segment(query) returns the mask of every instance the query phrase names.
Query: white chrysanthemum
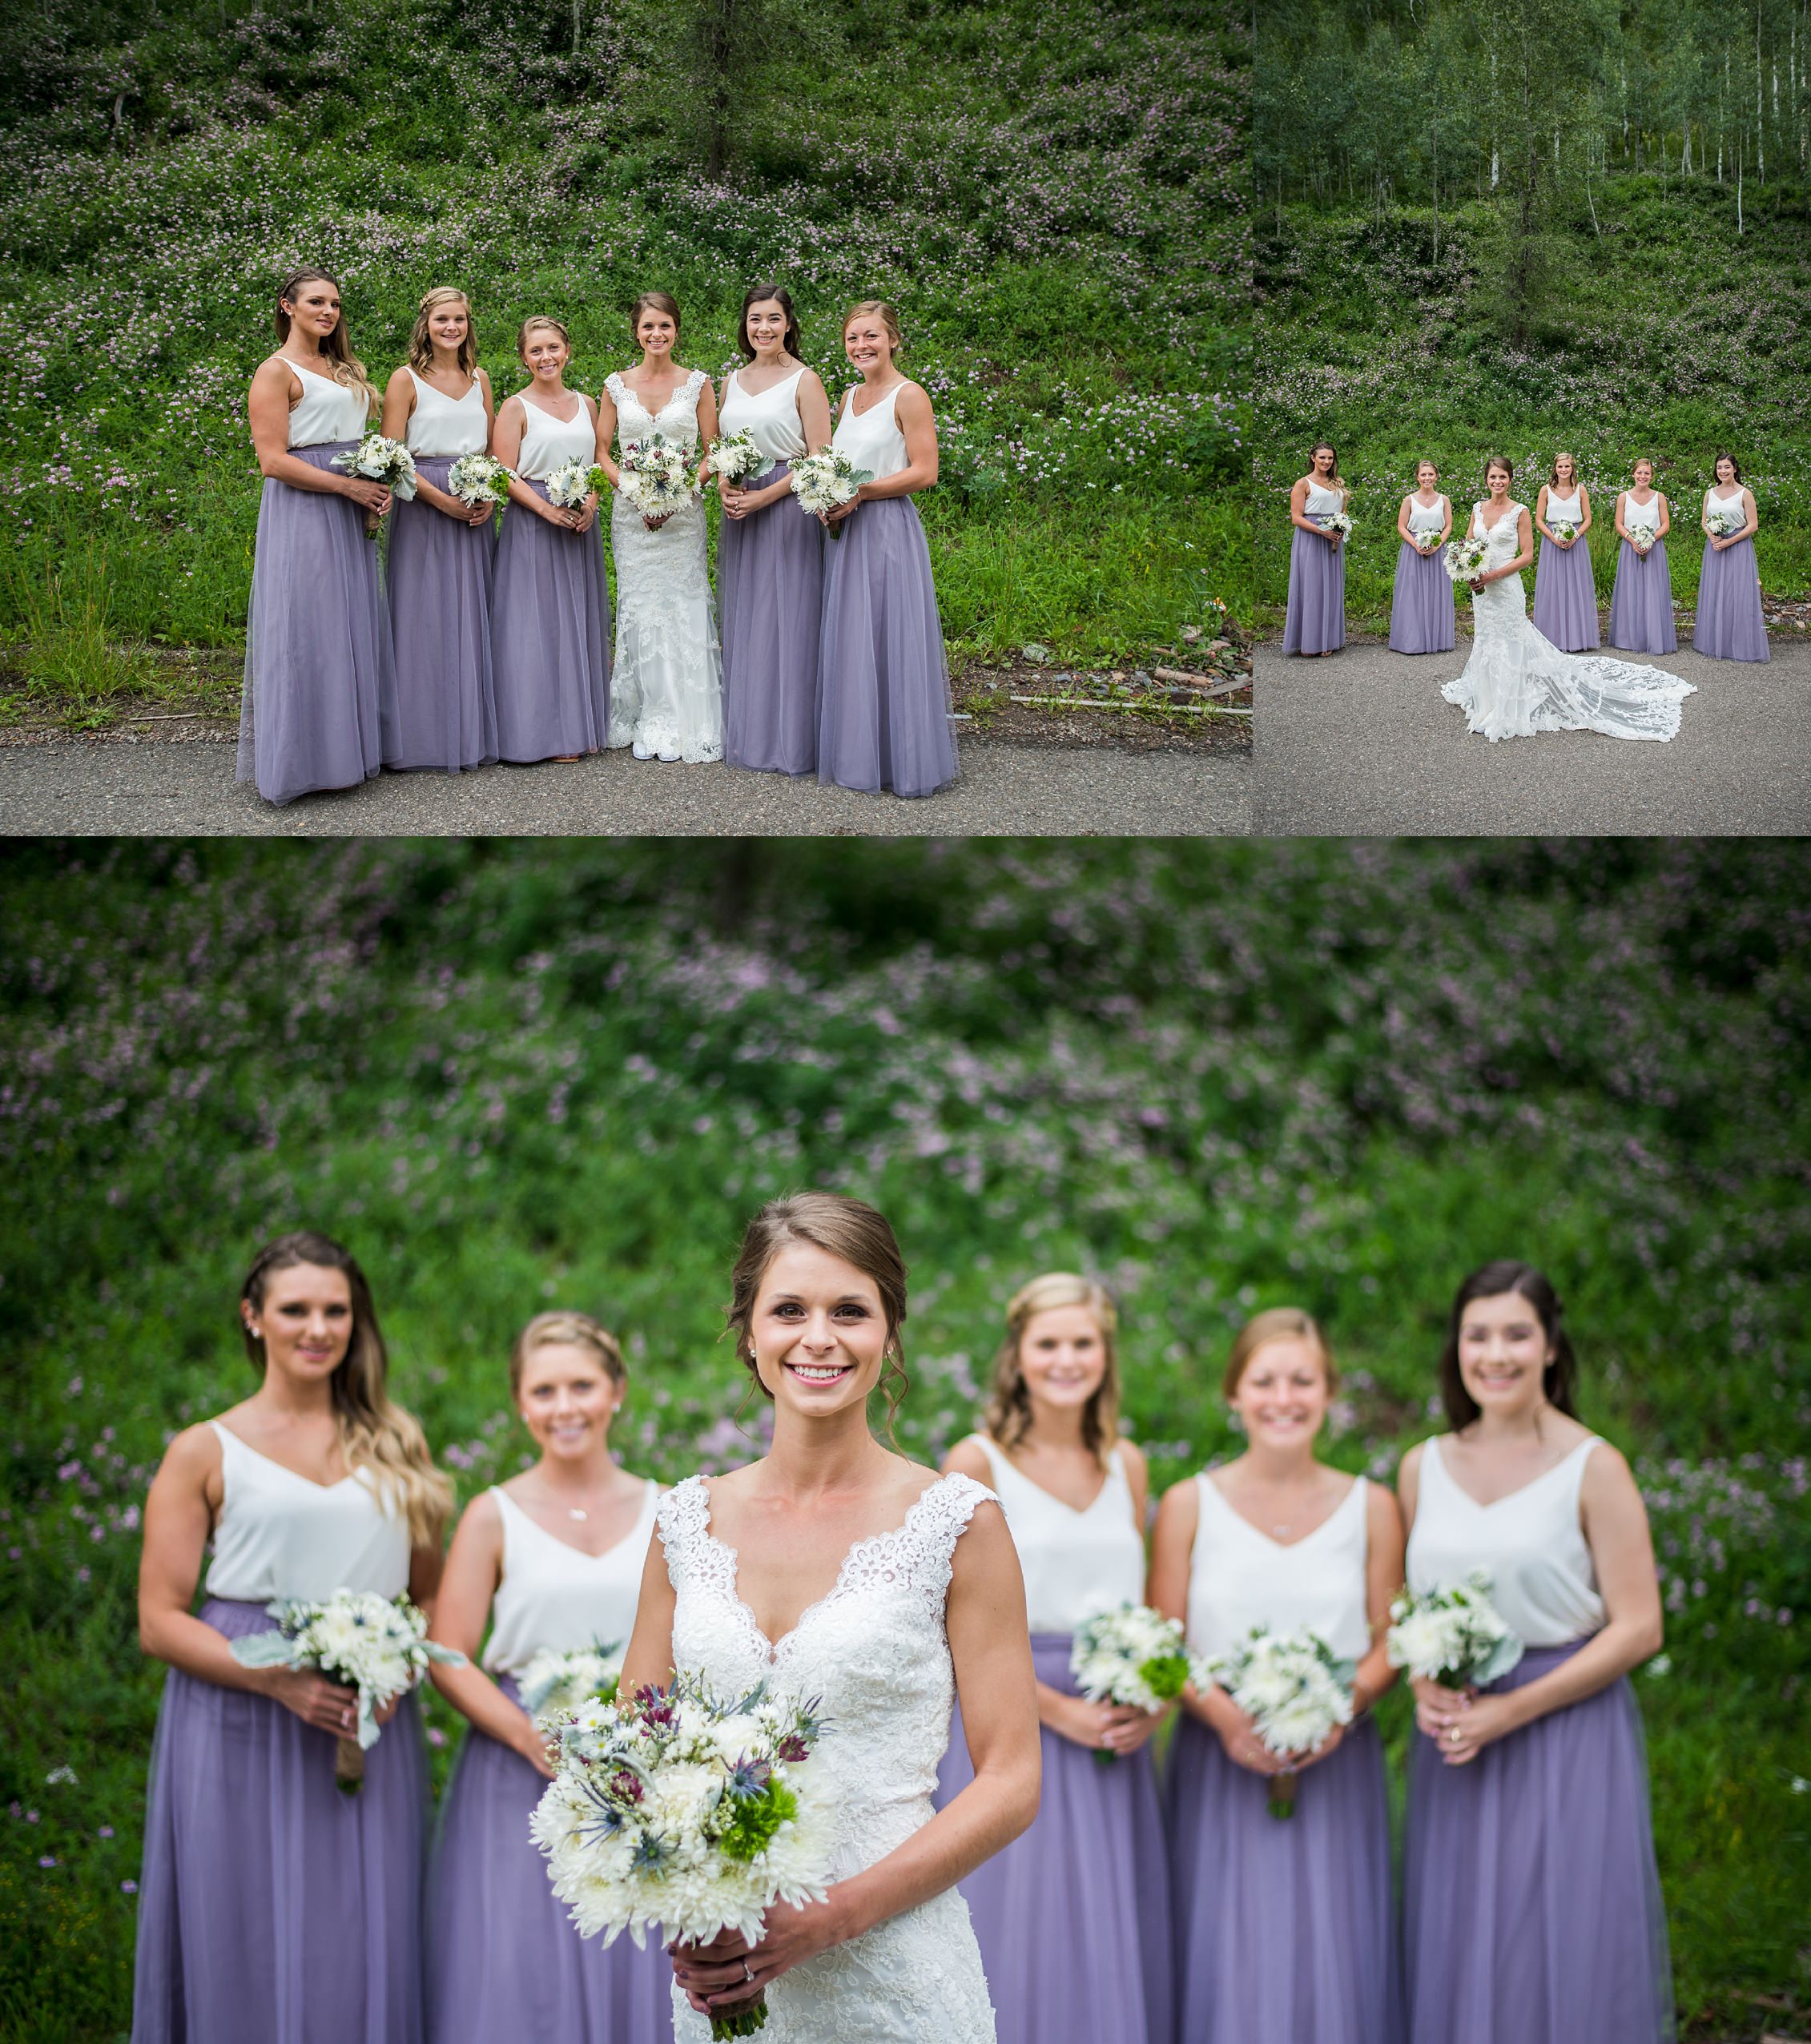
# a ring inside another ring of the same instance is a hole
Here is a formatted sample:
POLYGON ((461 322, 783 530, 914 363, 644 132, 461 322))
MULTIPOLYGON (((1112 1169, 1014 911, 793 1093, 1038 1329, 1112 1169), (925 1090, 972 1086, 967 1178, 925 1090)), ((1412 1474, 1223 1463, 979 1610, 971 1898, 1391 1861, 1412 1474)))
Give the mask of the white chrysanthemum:
POLYGON ((1415 1676, 1431 1679, 1447 1666, 1452 1640, 1449 1614, 1424 1607, 1413 1608, 1391 1627, 1386 1641, 1386 1656, 1391 1665, 1406 1668, 1415 1676))

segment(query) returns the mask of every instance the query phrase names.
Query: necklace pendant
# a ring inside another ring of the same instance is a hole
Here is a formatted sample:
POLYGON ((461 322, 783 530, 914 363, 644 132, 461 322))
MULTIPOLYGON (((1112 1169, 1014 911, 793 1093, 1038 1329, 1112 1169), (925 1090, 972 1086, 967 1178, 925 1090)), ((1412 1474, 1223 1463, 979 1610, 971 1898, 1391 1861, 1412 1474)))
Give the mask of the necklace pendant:
POLYGON ((578 1507, 568 1507, 568 1516, 573 1520, 578 1522, 585 1522, 589 1515, 584 1509, 578 1507))

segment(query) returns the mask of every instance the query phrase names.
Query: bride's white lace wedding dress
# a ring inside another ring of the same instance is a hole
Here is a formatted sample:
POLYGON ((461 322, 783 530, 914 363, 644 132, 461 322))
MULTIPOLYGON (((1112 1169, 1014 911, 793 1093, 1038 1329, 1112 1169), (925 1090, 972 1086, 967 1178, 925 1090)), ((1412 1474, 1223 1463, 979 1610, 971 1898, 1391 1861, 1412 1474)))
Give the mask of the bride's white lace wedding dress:
MULTIPOLYGON (((1473 596, 1475 637, 1470 657, 1461 675, 1443 687, 1443 698, 1465 710, 1468 730, 1494 740, 1554 730, 1588 729, 1619 738, 1669 741, 1680 728, 1682 701, 1696 686, 1649 665, 1619 661, 1595 654, 1568 654, 1553 646, 1529 621, 1520 573, 1494 581, 1473 596)), ((1520 505, 1512 504, 1487 532, 1481 504, 1473 506, 1470 533, 1484 537, 1490 550, 1486 565, 1499 568, 1516 556, 1520 505)))
MULTIPOLYGON (((722 757, 722 677, 717 619, 707 573, 706 517, 702 498, 694 495, 654 530, 649 530, 640 512, 618 491, 611 509, 611 540, 617 577, 616 643, 610 686, 608 744, 633 746, 637 757, 700 763, 722 757)), ((650 414, 618 372, 609 375, 606 385, 617 408, 618 457, 655 433, 698 455, 697 400, 707 378, 694 369, 658 412, 650 414)))
MULTIPOLYGON (((735 1692, 764 1680, 819 1704, 828 1725, 811 1765, 829 1770, 837 1821, 833 1879, 846 1878, 875 1864, 931 1819, 938 1765, 948 1740, 955 1684, 944 1622, 953 1548, 976 1506, 994 1494, 965 1475, 948 1475, 930 1484, 895 1530, 859 1543, 847 1555, 833 1587, 774 1646, 737 1592, 738 1555, 710 1533, 706 1485, 694 1475, 662 1499, 657 1521, 676 1599, 671 1642, 675 1668, 735 1692)), ((996 2044, 992 2011, 966 1904, 953 1888, 782 1975, 768 1990, 764 2044, 996 2044)), ((709 2038, 709 2021, 694 2012, 674 1986, 675 2044, 700 2044, 709 2038)))

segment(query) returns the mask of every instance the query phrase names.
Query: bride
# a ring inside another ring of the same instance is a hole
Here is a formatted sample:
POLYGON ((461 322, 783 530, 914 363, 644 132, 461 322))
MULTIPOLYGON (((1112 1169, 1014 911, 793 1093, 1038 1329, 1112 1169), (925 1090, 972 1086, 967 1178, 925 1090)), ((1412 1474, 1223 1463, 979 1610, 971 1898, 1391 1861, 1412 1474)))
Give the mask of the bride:
POLYGON ((1475 641, 1463 674, 1443 687, 1443 698, 1465 710, 1468 730, 1494 740, 1552 730, 1588 729, 1620 738, 1670 740, 1680 727, 1682 701, 1695 686, 1652 666, 1617 661, 1596 654, 1567 654, 1555 647, 1529 622, 1521 572, 1534 558, 1529 511, 1510 499, 1513 469, 1507 459, 1497 456, 1487 465, 1487 500, 1474 507, 1468 534, 1485 539, 1489 549, 1485 568, 1472 581, 1475 641))
POLYGON ((1017 1555, 992 1492, 964 1475, 938 1476, 881 1446, 867 1422, 868 1394, 903 1388, 899 1336, 906 1308, 904 1267, 888 1222, 863 1201, 815 1191, 770 1203, 751 1221, 733 1274, 730 1322, 742 1360, 775 1410, 771 1452, 726 1476, 688 1478, 662 1499, 621 1679, 623 1694, 688 1672, 731 1692, 766 1682, 819 1704, 828 1728, 811 1764, 828 1770, 837 1825, 834 1880, 825 1903, 770 1909, 758 1945, 727 1931, 709 1945, 674 1949, 675 2044, 707 2038, 710 2016, 766 1992, 772 2044, 994 2044, 995 2026, 977 1946, 956 1883, 1026 1829, 1037 1809, 1040 1760, 1035 1687, 1017 1555), (952 1692, 959 1692, 976 1778, 935 1815, 931 1797, 949 1732, 952 1692))
POLYGON ((694 494, 677 509, 650 520, 622 492, 620 459, 654 434, 684 448, 693 461, 718 430, 714 391, 704 371, 686 369, 673 360, 680 326, 679 307, 670 294, 653 290, 640 295, 631 309, 631 329, 642 359, 631 372, 611 372, 598 402, 598 457, 615 491, 611 514, 611 537, 617 577, 617 640, 611 682, 608 746, 632 746, 634 757, 699 763, 719 760, 722 753, 722 680, 716 616, 706 571, 706 524, 701 497, 694 494))

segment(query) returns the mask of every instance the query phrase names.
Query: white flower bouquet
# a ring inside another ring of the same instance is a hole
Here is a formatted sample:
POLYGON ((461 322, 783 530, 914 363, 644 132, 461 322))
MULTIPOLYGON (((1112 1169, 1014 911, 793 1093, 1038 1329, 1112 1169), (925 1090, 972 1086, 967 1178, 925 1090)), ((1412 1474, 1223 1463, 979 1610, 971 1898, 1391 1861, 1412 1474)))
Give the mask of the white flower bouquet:
MULTIPOLYGON (((669 1690, 642 1689, 632 1699, 589 1702, 554 1719, 549 1732, 557 1770, 530 1819, 530 1835, 548 1857, 550 1882, 580 1933, 611 1942, 626 1929, 639 1948, 651 1928, 666 1941, 707 1942, 729 1928, 757 1943, 766 1910, 778 1901, 796 1905, 826 1898, 831 1862, 830 1790, 808 1763, 823 1728, 814 1707, 771 1692, 765 1683, 734 1701, 718 1696, 700 1681, 681 1676, 669 1690)), ((767 2023, 765 1995, 759 1994, 712 2016, 713 2040, 752 2035, 767 2023)))
POLYGON ((1443 549, 1443 565, 1449 579, 1455 584, 1469 583, 1483 570, 1488 561, 1488 541, 1483 537, 1469 536, 1449 541, 1443 549))
MULTIPOLYGON (((1353 1664, 1338 1660, 1325 1641, 1310 1632, 1274 1636, 1260 1626, 1234 1652, 1217 1657, 1209 1667, 1212 1678, 1251 1720, 1259 1739, 1271 1752, 1286 1759, 1315 1752, 1335 1728, 1351 1722, 1353 1664)), ((1268 1806, 1271 1816, 1284 1819, 1294 1815, 1298 1776, 1292 1768, 1270 1777, 1268 1806)))
POLYGON ((1342 539, 1349 537, 1353 529, 1353 522, 1349 514, 1342 509, 1330 513, 1317 515, 1314 521, 1322 532, 1331 533, 1337 533, 1342 539))
POLYGON ((448 473, 449 492, 473 510, 482 505, 504 503, 508 499, 510 471, 496 458, 485 453, 472 453, 460 457, 452 463, 448 473))
POLYGON ((1415 529, 1412 535, 1414 543, 1423 555, 1431 554, 1441 544, 1439 532, 1437 529, 1425 527, 1415 529))
POLYGON ((1548 530, 1557 541, 1569 541, 1576 540, 1580 528, 1573 521, 1561 520, 1550 521, 1548 530))
POLYGON ((1477 1571, 1460 1584, 1415 1596, 1405 1593, 1392 1603, 1385 1652, 1390 1665, 1455 1690, 1485 1684, 1510 1672, 1520 1660, 1524 1648, 1491 1601, 1491 1579, 1487 1571, 1477 1571))
POLYGON ((744 429, 720 437, 712 445, 707 457, 708 465, 721 482, 738 489, 767 474, 776 465, 775 460, 763 453, 756 445, 751 433, 744 429))
POLYGON ((561 509, 581 509, 587 496, 600 488, 604 480, 600 468, 574 459, 558 465, 542 481, 550 503, 561 509))
POLYGON ((1730 538, 1744 529, 1746 523, 1745 515, 1740 508, 1735 509, 1712 508, 1707 514, 1706 522, 1712 535, 1720 538, 1730 538))
POLYGON ((623 1657, 623 1645, 597 1644, 590 1648, 564 1652, 542 1649, 530 1659, 517 1680, 523 1709, 537 1722, 573 1713, 593 1699, 607 1704, 614 1700, 623 1657))
POLYGON ((694 456, 687 449, 656 432, 626 451, 620 465, 620 491, 650 524, 663 519, 684 504, 697 489, 694 456))
POLYGON ((465 1656, 427 1640, 427 1616, 405 1595, 392 1600, 373 1592, 341 1589, 324 1601, 280 1599, 267 1607, 277 1629, 235 1640, 231 1647, 235 1659, 248 1668, 283 1667, 316 1672, 357 1691, 356 1738, 341 1736, 336 1745, 336 1779, 342 1791, 355 1794, 363 1783, 364 1752, 380 1736, 376 1712, 414 1687, 432 1663, 464 1666, 465 1656))
MULTIPOLYGON (((1161 1712, 1197 1672, 1185 1644, 1182 1625, 1146 1606, 1128 1603, 1085 1621, 1075 1632, 1069 1667, 1080 1692, 1090 1701, 1134 1706, 1153 1715, 1161 1712)), ((1097 1750, 1097 1760, 1110 1764, 1116 1757, 1110 1751, 1097 1750)))
POLYGON ((408 500, 416 493, 417 473, 413 455, 403 442, 375 432, 366 434, 356 445, 331 458, 331 466, 386 485, 398 499, 408 500))
MULTIPOLYGON (((818 517, 855 499, 863 484, 873 480, 872 472, 855 468, 846 453, 831 447, 801 457, 791 465, 790 485, 806 513, 818 517)), ((828 526, 831 539, 840 539, 842 529, 839 523, 828 526)))

